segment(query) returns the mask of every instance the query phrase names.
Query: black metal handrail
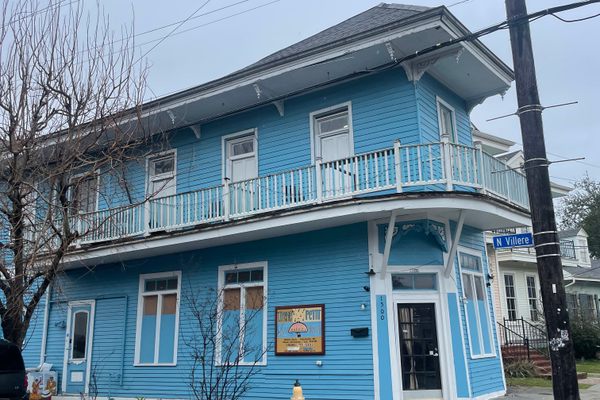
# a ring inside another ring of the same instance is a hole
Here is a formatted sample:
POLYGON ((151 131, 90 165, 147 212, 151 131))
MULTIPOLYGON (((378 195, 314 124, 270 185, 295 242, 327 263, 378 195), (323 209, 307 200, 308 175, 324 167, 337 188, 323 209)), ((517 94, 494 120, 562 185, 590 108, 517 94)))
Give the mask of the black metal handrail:
POLYGON ((523 318, 511 320, 503 317, 503 323, 497 322, 500 328, 500 332, 505 346, 513 346, 511 350, 511 356, 522 359, 526 358, 527 360, 531 360, 531 350, 546 357, 549 355, 548 348, 548 341, 546 332, 523 318), (525 347, 525 349, 519 348, 519 346, 525 347))

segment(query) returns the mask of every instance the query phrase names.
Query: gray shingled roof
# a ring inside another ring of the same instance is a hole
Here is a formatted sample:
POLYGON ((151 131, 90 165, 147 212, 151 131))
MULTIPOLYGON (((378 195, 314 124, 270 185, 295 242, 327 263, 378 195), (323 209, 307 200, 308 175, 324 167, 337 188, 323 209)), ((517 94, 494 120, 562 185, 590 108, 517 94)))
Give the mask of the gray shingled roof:
POLYGON ((585 267, 563 267, 565 271, 569 272, 573 277, 581 279, 596 279, 600 280, 600 260, 592 260, 591 264, 591 268, 585 267))
POLYGON ((264 65, 269 64, 303 53, 341 41, 367 32, 372 30, 379 29, 430 9, 429 7, 409 5, 382 3, 346 20, 292 45, 265 57, 255 63, 244 68, 238 72, 259 67, 264 65))

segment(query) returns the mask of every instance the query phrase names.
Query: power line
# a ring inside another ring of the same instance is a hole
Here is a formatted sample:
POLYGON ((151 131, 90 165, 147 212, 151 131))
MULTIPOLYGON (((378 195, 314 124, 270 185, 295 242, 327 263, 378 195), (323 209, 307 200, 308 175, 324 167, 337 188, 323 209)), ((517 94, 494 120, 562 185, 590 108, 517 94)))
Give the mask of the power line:
POLYGON ((163 37, 152 47, 144 53, 140 57, 134 64, 140 61, 165 40, 173 34, 182 26, 188 21, 192 18, 208 4, 212 0, 207 0, 199 7, 189 16, 185 19, 178 23, 167 35, 163 37))
POLYGON ((557 16, 559 15, 551 14, 551 15, 559 20, 563 22, 569 23, 580 22, 592 19, 600 16, 600 13, 585 17, 570 20, 557 16))

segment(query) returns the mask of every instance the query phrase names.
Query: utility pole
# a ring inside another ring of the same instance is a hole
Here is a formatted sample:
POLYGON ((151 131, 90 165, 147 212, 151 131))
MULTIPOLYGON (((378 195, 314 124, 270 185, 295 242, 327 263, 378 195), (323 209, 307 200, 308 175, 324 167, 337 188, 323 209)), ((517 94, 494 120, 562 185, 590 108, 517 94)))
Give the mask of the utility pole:
POLYGON ((548 162, 545 148, 542 119, 542 107, 539 99, 529 25, 525 0, 506 0, 506 9, 509 26, 518 102, 518 112, 521 128, 525 161, 524 166, 526 172, 534 239, 544 312, 549 343, 554 398, 560 400, 579 400, 579 393, 575 360, 565 293, 559 240, 557 231, 548 170, 548 162))

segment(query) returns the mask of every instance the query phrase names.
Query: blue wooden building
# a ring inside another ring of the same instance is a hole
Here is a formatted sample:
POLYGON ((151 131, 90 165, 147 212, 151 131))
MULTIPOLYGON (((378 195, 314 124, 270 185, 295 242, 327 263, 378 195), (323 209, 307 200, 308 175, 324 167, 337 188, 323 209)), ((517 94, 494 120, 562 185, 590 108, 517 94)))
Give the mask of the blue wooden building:
POLYGON ((194 361, 189 343, 200 333, 191 303, 217 292, 220 314, 232 316, 226 324, 221 316, 216 325, 216 368, 236 357, 240 368, 255 368, 245 399, 284 399, 290 396, 293 383, 299 378, 307 399, 395 400, 417 398, 492 398, 506 392, 488 272, 484 230, 528 224, 528 201, 524 176, 506 167, 472 140, 469 112, 488 97, 507 91, 513 72, 478 40, 461 42, 407 60, 416 51, 469 33, 445 7, 429 8, 383 3, 225 77, 145 104, 143 117, 156 132, 168 132, 168 144, 127 167, 128 197, 119 183, 101 179, 89 187, 98 197, 84 204, 82 225, 105 221, 65 257, 64 272, 39 307, 24 350, 29 367, 48 362, 58 374, 59 391, 65 398, 96 390, 102 398, 191 399, 190 374, 194 361), (241 334, 226 353, 224 331, 237 329, 241 334))

